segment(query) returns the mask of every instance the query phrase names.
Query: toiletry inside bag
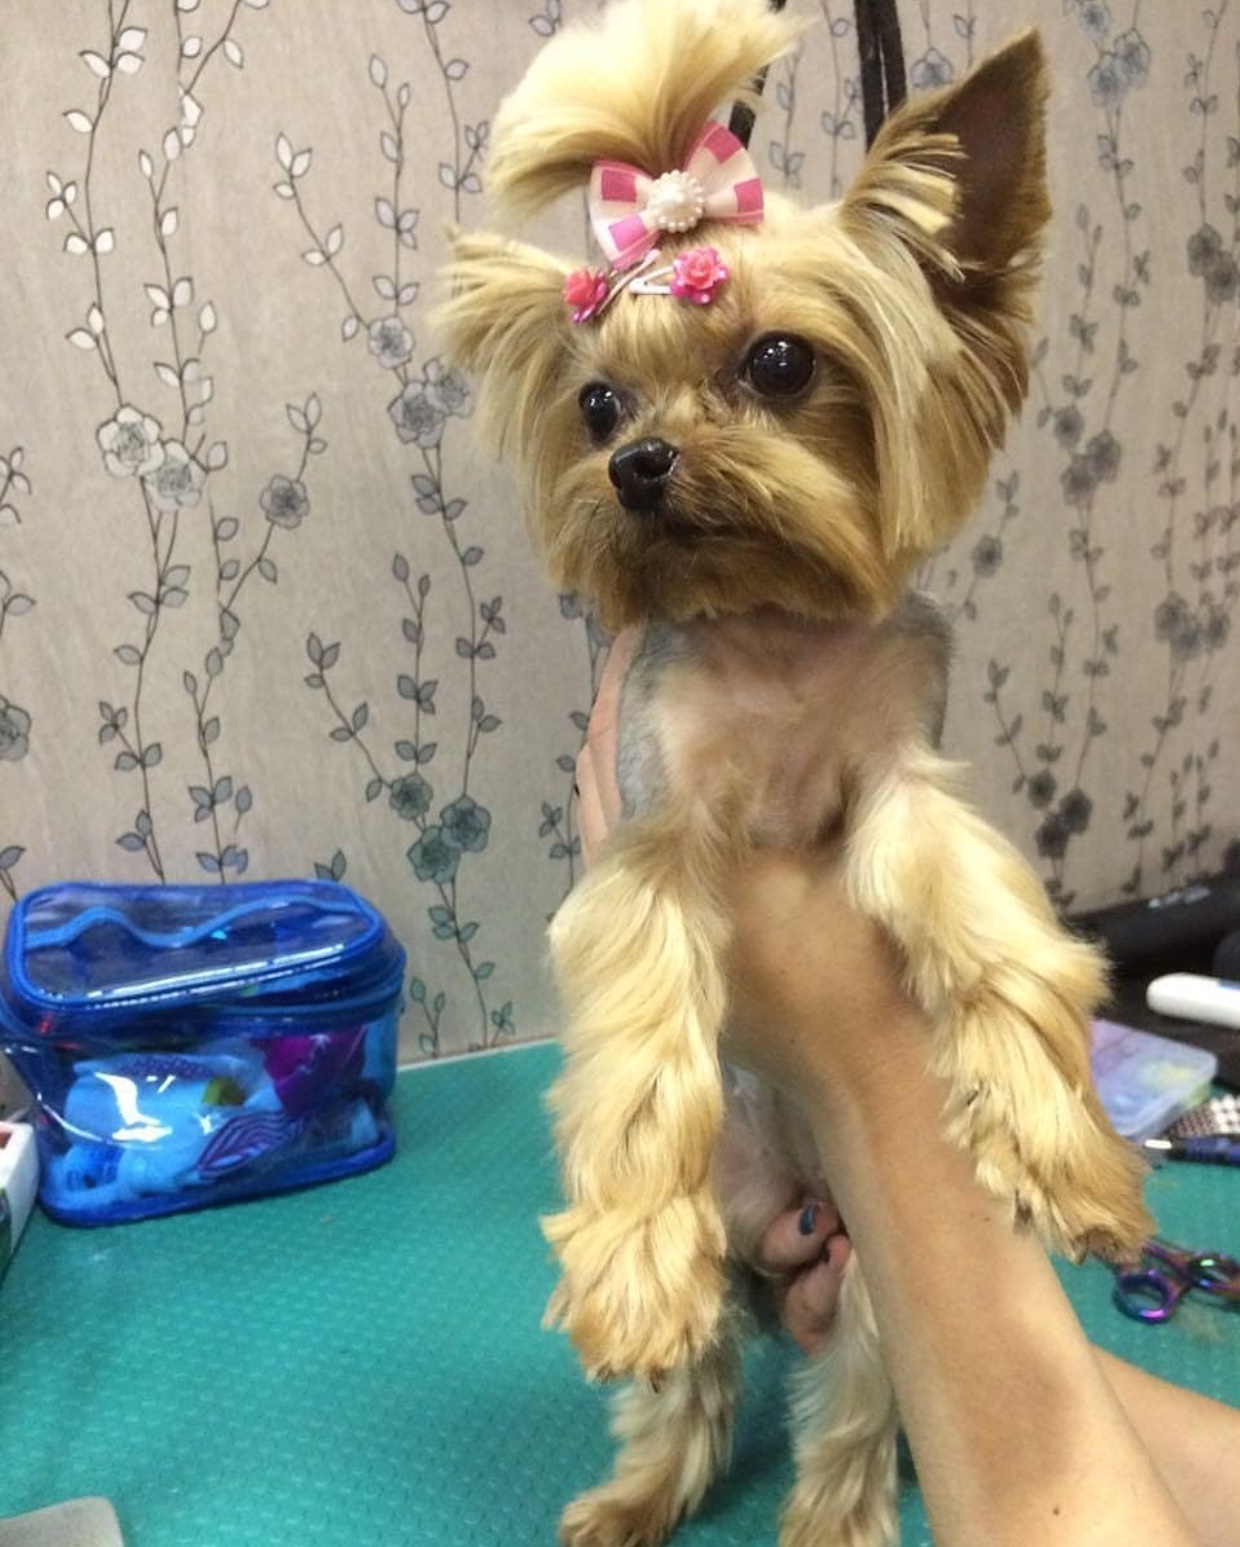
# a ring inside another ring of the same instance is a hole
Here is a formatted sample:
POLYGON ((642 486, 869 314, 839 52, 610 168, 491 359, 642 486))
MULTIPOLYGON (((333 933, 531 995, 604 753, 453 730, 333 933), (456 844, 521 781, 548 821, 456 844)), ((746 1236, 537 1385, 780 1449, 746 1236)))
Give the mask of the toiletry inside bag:
POLYGON ((36 1097, 42 1206, 68 1224, 101 1224, 218 1203, 322 1181, 375 1166, 391 1155, 395 1138, 385 1104, 394 1078, 404 953, 379 913, 349 888, 332 882, 282 881, 211 887, 62 884, 22 898, 11 913, 0 973, 0 1043, 36 1097))

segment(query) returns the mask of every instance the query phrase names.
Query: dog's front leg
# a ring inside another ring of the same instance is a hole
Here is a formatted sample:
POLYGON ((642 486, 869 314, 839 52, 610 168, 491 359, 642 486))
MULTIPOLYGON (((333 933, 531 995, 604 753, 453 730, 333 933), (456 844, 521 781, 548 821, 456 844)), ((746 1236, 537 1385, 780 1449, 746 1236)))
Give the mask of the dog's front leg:
POLYGON ((568 1207, 543 1222, 563 1271, 547 1317, 566 1328, 589 1375, 654 1377, 699 1356, 716 1338, 724 1290, 725 1233, 712 1189, 712 1161, 724 1111, 717 1045, 726 1006, 721 961, 727 928, 712 885, 718 858, 682 824, 651 819, 620 828, 604 855, 562 907, 552 927, 552 950, 567 1020, 562 1036, 567 1062, 550 1095, 568 1207))
POLYGON ((1105 986, 1097 953, 1059 926, 1040 883, 1018 852, 950 791, 952 768, 928 749, 906 749, 881 770, 864 770, 848 824, 847 857, 849 892, 861 909, 886 927, 906 954, 910 987, 935 1023, 934 1067, 950 1081, 949 1132, 973 1154, 979 1179, 992 1193, 1012 1204, 1017 1218, 1031 1220, 1049 1245, 1077 1256, 1093 1249, 1111 1257, 1129 1254, 1151 1228, 1141 1197, 1142 1167, 1102 1113, 1090 1075, 1088 1022, 1105 986))

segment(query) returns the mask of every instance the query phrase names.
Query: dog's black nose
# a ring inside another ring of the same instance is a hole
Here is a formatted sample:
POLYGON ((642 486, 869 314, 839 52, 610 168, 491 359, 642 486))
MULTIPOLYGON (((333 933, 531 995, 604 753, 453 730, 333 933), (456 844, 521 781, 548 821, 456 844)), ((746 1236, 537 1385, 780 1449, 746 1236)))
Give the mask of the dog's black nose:
POLYGON ((660 438, 643 438, 619 448, 610 459, 609 476, 618 493, 621 504, 627 509, 637 511, 654 509, 663 494, 679 455, 678 449, 660 438))

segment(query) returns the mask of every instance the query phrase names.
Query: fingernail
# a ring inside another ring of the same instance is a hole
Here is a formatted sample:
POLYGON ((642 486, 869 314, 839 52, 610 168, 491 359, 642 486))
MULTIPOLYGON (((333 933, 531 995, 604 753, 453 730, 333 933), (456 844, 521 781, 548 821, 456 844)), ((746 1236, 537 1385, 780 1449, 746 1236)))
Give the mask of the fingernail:
POLYGON ((802 1211, 798 1220, 798 1230, 800 1234, 807 1237, 813 1234, 816 1226, 818 1207, 818 1203, 809 1203, 802 1211))

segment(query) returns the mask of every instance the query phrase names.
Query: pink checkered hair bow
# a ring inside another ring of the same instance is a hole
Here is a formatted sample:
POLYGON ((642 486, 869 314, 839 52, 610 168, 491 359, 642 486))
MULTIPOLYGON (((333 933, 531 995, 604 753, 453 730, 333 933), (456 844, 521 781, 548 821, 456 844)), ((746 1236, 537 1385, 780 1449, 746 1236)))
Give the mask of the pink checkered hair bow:
POLYGON ((702 219, 747 224, 760 223, 763 213, 763 192, 760 178, 744 144, 721 123, 709 121, 692 145, 685 167, 656 177, 630 164, 608 159, 594 163, 588 199, 591 222, 600 246, 614 269, 628 268, 656 245, 661 233, 691 231, 702 219))

